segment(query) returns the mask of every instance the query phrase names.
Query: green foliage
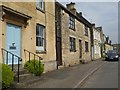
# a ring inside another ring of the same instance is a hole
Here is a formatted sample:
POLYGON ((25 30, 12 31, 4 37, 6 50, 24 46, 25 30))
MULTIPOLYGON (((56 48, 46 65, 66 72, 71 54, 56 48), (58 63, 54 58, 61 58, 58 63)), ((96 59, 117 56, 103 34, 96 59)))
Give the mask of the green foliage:
POLYGON ((103 57, 105 60, 106 55, 102 55, 102 59, 103 57))
POLYGON ((2 65, 2 89, 8 88, 12 83, 14 79, 14 73, 13 72, 9 66, 5 64, 0 64, 1 67, 2 65))
POLYGON ((30 62, 28 61, 25 63, 24 68, 26 69, 31 73, 35 74, 37 76, 42 74, 44 70, 44 66, 41 62, 40 60, 40 62, 37 60, 30 60, 30 62), (39 68, 39 66, 40 66, 40 67, 39 68))

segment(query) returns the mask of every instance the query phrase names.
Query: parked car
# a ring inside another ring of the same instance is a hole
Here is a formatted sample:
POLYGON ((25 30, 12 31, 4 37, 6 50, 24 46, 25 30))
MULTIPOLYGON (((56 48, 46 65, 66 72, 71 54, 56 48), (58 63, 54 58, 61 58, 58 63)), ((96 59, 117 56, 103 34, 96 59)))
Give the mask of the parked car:
POLYGON ((118 61, 119 59, 119 54, 118 56, 117 51, 113 50, 109 50, 106 54, 106 56, 105 60, 107 60, 118 61))

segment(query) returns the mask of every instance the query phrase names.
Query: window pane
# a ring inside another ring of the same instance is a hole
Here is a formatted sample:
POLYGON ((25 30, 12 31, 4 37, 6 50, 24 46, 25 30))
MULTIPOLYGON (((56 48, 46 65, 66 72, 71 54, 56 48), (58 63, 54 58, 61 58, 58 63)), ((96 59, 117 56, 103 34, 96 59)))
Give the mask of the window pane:
POLYGON ((41 38, 41 46, 44 46, 44 40, 45 39, 41 38))
POLYGON ((41 37, 42 35, 42 31, 41 26, 39 32, 40 32, 39 36, 41 37))
POLYGON ((45 48, 44 47, 44 27, 41 25, 37 24, 36 29, 36 46, 41 47, 45 48))
POLYGON ((73 17, 71 16, 69 16, 69 27, 73 29, 75 28, 74 25, 75 21, 73 17))
POLYGON ((88 52, 88 42, 85 42, 85 51, 88 52))
POLYGON ((38 37, 39 33, 39 26, 37 24, 36 29, 36 34, 38 37))
POLYGON ((70 37, 70 51, 75 51, 75 38, 70 37))
POLYGON ((41 27, 40 31, 41 33, 40 35, 43 39, 44 34, 44 30, 42 26, 41 27))
POLYGON ((36 46, 38 46, 38 37, 36 37, 36 46))
POLYGON ((36 46, 40 46, 41 42, 40 44, 40 37, 36 37, 36 46))
POLYGON ((88 36, 88 28, 89 27, 85 26, 85 35, 88 36))
POLYGON ((44 10, 44 0, 37 0, 36 3, 38 8, 44 10))

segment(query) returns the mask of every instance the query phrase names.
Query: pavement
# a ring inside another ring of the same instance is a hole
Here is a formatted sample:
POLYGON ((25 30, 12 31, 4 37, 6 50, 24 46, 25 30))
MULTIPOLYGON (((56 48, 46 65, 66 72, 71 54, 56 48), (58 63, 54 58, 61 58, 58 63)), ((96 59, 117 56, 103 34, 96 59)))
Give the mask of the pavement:
POLYGON ((85 64, 81 64, 75 65, 71 67, 67 67, 62 69, 56 70, 46 73, 41 76, 40 75, 40 80, 37 82, 31 84, 25 85, 24 89, 25 88, 77 88, 81 86, 82 86, 82 85, 85 81, 90 76, 99 69, 107 62, 103 61, 105 60, 99 59, 98 60, 89 62, 90 63, 85 64))

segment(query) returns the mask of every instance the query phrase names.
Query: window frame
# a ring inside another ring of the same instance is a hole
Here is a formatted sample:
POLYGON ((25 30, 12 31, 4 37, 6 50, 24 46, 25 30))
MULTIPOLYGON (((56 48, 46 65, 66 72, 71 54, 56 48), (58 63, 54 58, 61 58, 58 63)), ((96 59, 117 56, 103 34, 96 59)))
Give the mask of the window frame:
POLYGON ((86 40, 85 43, 85 52, 89 52, 89 44, 86 40))
POLYGON ((36 8, 39 10, 44 12, 45 10, 45 4, 44 0, 36 0, 36 8))
POLYGON ((85 36, 88 36, 88 29, 89 29, 85 24, 84 28, 85 36))
POLYGON ((36 26, 36 46, 36 50, 41 52, 44 51, 45 51, 45 40, 46 42, 45 37, 45 26, 42 25, 37 23, 36 26), (43 40, 41 41, 39 42, 39 45, 37 45, 38 41, 37 38, 41 38, 38 40, 43 40), (40 32, 38 36, 37 33, 37 32, 40 32), (41 31, 43 34, 40 35, 40 34, 41 31), (39 30, 37 31, 38 27, 39 27, 39 30), (41 46, 40 43, 40 42, 41 42, 41 46), (42 32, 42 30, 43 30, 43 31, 42 32))
POLYGON ((69 28, 75 31, 75 18, 71 15, 69 15, 69 28))
POLYGON ((73 37, 69 37, 70 42, 69 40, 70 44, 70 52, 76 52, 76 38, 73 37))

